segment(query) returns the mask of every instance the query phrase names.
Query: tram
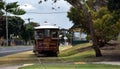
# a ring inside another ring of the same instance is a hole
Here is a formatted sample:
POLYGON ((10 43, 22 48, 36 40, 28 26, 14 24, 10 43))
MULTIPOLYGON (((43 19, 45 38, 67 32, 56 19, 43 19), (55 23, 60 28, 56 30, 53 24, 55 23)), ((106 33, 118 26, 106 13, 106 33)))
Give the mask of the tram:
POLYGON ((44 25, 36 27, 35 28, 34 35, 35 33, 35 44, 33 50, 34 53, 38 55, 41 54, 48 55, 57 56, 57 55, 59 51, 59 27, 58 27, 55 25, 51 25, 48 23, 44 23, 44 25))

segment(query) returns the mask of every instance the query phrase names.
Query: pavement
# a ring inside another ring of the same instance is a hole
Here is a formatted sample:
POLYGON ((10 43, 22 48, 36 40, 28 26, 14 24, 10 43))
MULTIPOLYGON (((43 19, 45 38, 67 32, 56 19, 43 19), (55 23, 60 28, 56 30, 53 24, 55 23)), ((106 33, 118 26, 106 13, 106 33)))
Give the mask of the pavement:
MULTIPOLYGON (((33 49, 33 46, 19 46, 5 47, 1 47, 0 45, 0 57, 1 57, 13 54, 21 52, 28 51, 33 49)), ((0 69, 19 69, 17 68, 24 66, 22 65, 0 65, 0 69)))
POLYGON ((101 62, 91 62, 94 64, 105 64, 116 65, 120 65, 120 62, 115 62, 117 61, 108 62, 105 61, 101 62))
POLYGON ((17 68, 22 67, 22 65, 7 65, 5 66, 0 66, 0 69, 19 69, 17 68))
POLYGON ((13 54, 26 51, 33 50, 33 46, 13 46, 11 47, 0 47, 0 57, 5 56, 12 54, 13 54))

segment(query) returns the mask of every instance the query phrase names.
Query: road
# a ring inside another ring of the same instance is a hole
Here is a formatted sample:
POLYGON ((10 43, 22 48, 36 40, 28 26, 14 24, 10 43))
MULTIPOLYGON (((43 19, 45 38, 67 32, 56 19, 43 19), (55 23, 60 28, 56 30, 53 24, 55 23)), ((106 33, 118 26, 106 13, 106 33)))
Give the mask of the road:
POLYGON ((32 50, 33 48, 33 46, 12 46, 10 47, 0 47, 0 57, 9 55, 21 52, 28 51, 32 50))

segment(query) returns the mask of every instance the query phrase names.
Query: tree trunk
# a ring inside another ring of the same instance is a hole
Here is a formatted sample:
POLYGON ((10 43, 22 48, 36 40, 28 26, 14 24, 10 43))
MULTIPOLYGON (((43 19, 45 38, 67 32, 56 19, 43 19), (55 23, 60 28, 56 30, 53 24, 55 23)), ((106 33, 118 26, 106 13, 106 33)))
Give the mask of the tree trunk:
POLYGON ((93 44, 93 48, 95 52, 97 58, 98 57, 102 56, 101 52, 99 48, 99 47, 95 33, 93 26, 93 22, 91 16, 89 12, 89 9, 88 11, 84 5, 81 5, 83 4, 79 1, 81 0, 65 0, 68 2, 73 6, 76 8, 81 9, 83 10, 84 14, 85 17, 89 24, 90 33, 92 38, 93 44))

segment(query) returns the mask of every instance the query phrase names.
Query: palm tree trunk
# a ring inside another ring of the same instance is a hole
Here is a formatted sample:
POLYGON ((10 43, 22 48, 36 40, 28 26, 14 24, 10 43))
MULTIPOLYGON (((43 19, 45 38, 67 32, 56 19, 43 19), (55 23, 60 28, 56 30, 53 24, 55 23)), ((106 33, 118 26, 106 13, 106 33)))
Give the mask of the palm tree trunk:
POLYGON ((101 52, 99 48, 99 47, 96 36, 95 35, 95 31, 93 27, 93 22, 91 16, 89 12, 85 7, 85 6, 81 4, 80 0, 65 0, 68 2, 73 6, 76 8, 81 9, 83 10, 84 14, 85 17, 89 24, 90 33, 92 38, 93 44, 93 48, 95 52, 96 56, 97 57, 98 57, 102 56, 101 52))

